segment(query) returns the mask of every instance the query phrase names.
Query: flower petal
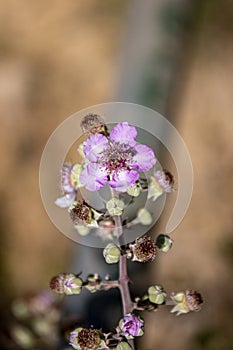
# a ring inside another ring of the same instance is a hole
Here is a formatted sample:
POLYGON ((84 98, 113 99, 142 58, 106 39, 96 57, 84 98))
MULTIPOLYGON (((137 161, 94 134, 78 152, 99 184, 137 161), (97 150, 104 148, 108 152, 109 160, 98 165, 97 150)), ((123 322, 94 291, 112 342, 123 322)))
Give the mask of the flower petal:
POLYGON ((75 200, 76 195, 75 191, 72 193, 67 194, 64 196, 56 199, 55 204, 60 207, 63 208, 70 207, 75 200))
POLYGON ((117 142, 121 144, 125 144, 129 146, 134 146, 136 143, 137 130, 136 129, 134 126, 130 126, 127 122, 117 124, 111 131, 110 134, 110 139, 115 142, 117 142))
POLYGON ((104 135, 100 134, 93 134, 84 142, 84 146, 83 150, 86 157, 89 161, 93 162, 97 161, 99 157, 101 152, 106 148, 108 144, 108 140, 104 135))
POLYGON ((154 165, 156 163, 156 159, 153 150, 149 147, 148 146, 141 144, 139 144, 134 147, 134 148, 137 153, 136 153, 132 159, 131 163, 129 165, 136 168, 140 171, 147 171, 151 169, 154 165))
POLYGON ((136 171, 132 170, 123 170, 115 174, 114 174, 112 178, 109 182, 110 186, 120 192, 126 192, 128 188, 129 188, 138 180, 139 176, 139 175, 136 171))
POLYGON ((80 180, 87 190, 91 191, 95 191, 106 185, 108 177, 105 168, 101 167, 99 164, 95 163, 89 163, 84 169, 82 172, 80 176, 80 180))

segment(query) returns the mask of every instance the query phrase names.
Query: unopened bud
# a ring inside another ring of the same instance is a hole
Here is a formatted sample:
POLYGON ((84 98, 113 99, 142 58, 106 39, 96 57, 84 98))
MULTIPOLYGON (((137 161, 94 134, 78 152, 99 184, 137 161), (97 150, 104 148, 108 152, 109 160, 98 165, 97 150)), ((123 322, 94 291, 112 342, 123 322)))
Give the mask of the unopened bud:
POLYGON ((157 237, 156 241, 156 245, 159 250, 163 252, 167 252, 171 249, 173 242, 173 240, 167 235, 161 234, 157 237))
POLYGON ((124 207, 124 202, 122 200, 115 198, 113 198, 106 203, 106 207, 108 211, 111 216, 118 216, 122 215, 122 214, 124 207))
POLYGON ((152 199, 150 200, 154 201, 164 193, 163 189, 161 188, 156 179, 152 176, 151 176, 149 181, 148 194, 148 199, 152 199))
POLYGON ((81 236, 85 236, 89 234, 90 232, 90 228, 88 226, 82 225, 76 225, 74 226, 75 228, 81 236))
POLYGON ((116 350, 131 350, 132 349, 130 345, 126 342, 121 342, 117 345, 116 350))
POLYGON ((88 283, 84 286, 92 293, 93 293, 99 290, 100 290, 101 286, 101 279, 99 275, 97 274, 92 274, 88 276, 87 281, 88 283))
POLYGON ((82 171, 83 170, 82 165, 77 163, 78 164, 75 164, 72 168, 70 176, 70 180, 71 184, 74 188, 78 188, 83 187, 83 186, 80 181, 80 175, 82 171))
POLYGON ((139 221, 142 225, 149 225, 151 224, 153 220, 151 215, 149 211, 145 208, 141 208, 138 212, 137 217, 139 221))
POLYGON ((148 295, 149 299, 152 303, 159 304, 159 305, 164 303, 166 299, 167 293, 166 293, 161 285, 153 285, 155 286, 150 286, 148 289, 148 295))
POLYGON ((103 255, 105 259, 106 263, 110 264, 117 263, 120 259, 121 252, 119 247, 112 243, 109 243, 105 248, 103 251, 103 255))
POLYGON ((142 190, 142 187, 139 182, 137 183, 134 184, 134 185, 127 189, 127 192, 130 196, 137 197, 139 196, 142 190))

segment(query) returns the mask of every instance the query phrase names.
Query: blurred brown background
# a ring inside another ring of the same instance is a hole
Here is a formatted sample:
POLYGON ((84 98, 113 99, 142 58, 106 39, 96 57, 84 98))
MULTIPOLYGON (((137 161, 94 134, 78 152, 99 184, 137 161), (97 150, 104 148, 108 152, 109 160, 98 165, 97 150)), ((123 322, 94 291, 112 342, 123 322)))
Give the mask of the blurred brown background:
POLYGON ((55 128, 72 113, 88 106, 113 100, 119 100, 144 104, 161 112, 174 123, 187 144, 193 164, 195 180, 193 196, 190 208, 183 221, 173 234, 175 243, 171 253, 162 256, 156 265, 156 275, 153 264, 148 267, 151 281, 163 284, 167 290, 177 291, 193 288, 203 292, 205 303, 202 312, 177 318, 165 308, 154 314, 146 314, 146 333, 140 343, 140 349, 149 350, 155 349, 228 350, 233 349, 232 326, 232 256, 233 250, 232 227, 232 140, 233 124, 232 120, 233 100, 233 4, 232 0, 174 1, 136 1, 108 0, 66 1, 56 0, 50 1, 8 0, 0 5, 0 116, 1 120, 0 137, 1 158, 0 169, 1 217, 0 254, 1 308, 4 315, 12 298, 22 295, 26 292, 47 288, 50 277, 58 272, 67 270, 77 246, 57 231, 47 217, 40 198, 38 179, 39 162, 45 143, 55 128))

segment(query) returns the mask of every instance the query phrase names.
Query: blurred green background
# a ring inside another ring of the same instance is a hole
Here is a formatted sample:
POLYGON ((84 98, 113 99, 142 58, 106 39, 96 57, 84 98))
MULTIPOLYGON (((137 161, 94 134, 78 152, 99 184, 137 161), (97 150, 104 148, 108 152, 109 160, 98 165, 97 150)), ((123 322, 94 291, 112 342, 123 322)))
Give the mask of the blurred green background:
POLYGON ((156 349, 225 350, 233 349, 232 326, 232 257, 233 249, 232 226, 232 140, 233 124, 232 120, 233 100, 233 4, 232 0, 173 1, 145 0, 125 1, 121 0, 51 1, 8 0, 0 4, 0 146, 1 150, 0 175, 1 208, 0 215, 0 271, 1 293, 0 303, 3 326, 7 323, 11 300, 32 291, 37 291, 47 288, 50 277, 61 271, 67 271, 78 246, 58 232, 47 217, 40 198, 38 175, 40 158, 47 139, 56 127, 70 115, 83 108, 96 104, 115 100, 139 103, 154 108, 172 121, 186 142, 193 164, 195 179, 193 197, 189 210, 181 224, 172 234, 175 241, 172 251, 147 267, 150 280, 162 284, 170 291, 178 291, 192 288, 202 291, 205 302, 202 312, 176 318, 165 308, 154 314, 145 314, 146 324, 145 336, 140 341, 139 349, 150 350, 156 349))

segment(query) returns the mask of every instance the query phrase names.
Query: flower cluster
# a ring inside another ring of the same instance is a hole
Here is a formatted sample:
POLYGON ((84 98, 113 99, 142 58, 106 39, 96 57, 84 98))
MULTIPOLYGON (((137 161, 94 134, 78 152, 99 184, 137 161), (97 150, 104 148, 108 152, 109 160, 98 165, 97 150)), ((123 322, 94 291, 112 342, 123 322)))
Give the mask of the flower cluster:
POLYGON ((136 297, 134 302, 131 298, 128 286, 130 280, 127 274, 127 259, 136 262, 142 263, 154 261, 159 252, 167 253, 172 247, 173 241, 167 234, 160 234, 154 239, 145 234, 122 246, 123 228, 124 224, 129 229, 136 225, 152 226, 154 214, 144 207, 139 207, 130 222, 125 214, 126 207, 138 199, 141 193, 146 191, 148 200, 154 201, 164 194, 171 193, 174 188, 174 179, 172 173, 157 166, 157 160, 152 149, 146 145, 137 142, 137 129, 126 122, 118 123, 109 131, 101 117, 96 114, 92 113, 84 117, 81 123, 86 139, 77 149, 83 159, 82 164, 64 164, 61 174, 61 187, 64 195, 54 202, 62 208, 67 208, 71 219, 79 235, 87 235, 92 227, 96 228, 96 234, 107 240, 115 239, 114 241, 108 242, 103 250, 103 256, 107 264, 119 264, 119 278, 112 281, 108 275, 103 279, 97 273, 91 274, 84 281, 79 275, 62 273, 52 278, 50 284, 51 289, 56 293, 65 295, 80 294, 84 287, 92 293, 113 288, 119 288, 121 294, 123 307, 123 317, 116 328, 107 334, 98 329, 77 327, 70 334, 69 343, 75 350, 99 350, 103 349, 134 350, 134 338, 143 335, 144 320, 136 314, 139 310, 156 311, 164 305, 172 305, 172 313, 182 314, 199 310, 203 301, 201 295, 195 291, 172 293, 169 301, 167 293, 161 284, 150 285, 142 297, 136 297), (97 191, 106 186, 110 188, 111 197, 107 199, 102 210, 96 210, 85 200, 78 200, 78 189, 84 186, 89 191, 97 191), (143 175, 150 170, 149 178, 143 175))

